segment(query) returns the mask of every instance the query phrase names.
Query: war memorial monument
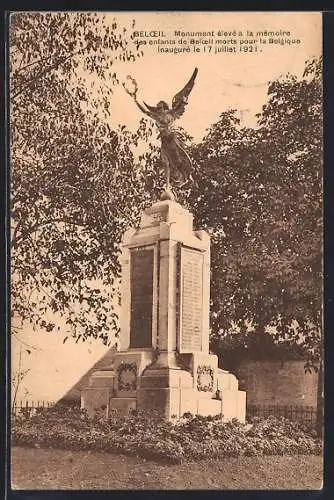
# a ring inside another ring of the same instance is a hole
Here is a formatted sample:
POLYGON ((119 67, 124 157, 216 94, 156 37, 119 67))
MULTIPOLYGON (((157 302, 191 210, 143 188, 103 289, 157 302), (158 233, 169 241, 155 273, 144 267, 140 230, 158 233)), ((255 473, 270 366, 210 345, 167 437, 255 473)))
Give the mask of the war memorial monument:
POLYGON ((165 101, 160 101, 155 107, 138 103, 136 82, 129 77, 133 86, 132 90, 126 89, 142 112, 154 120, 158 128, 161 141, 161 161, 165 175, 165 187, 160 200, 142 212, 139 228, 129 228, 122 237, 122 263, 121 318, 120 344, 110 369, 96 371, 90 376, 89 386, 82 390, 81 405, 90 415, 98 408, 105 408, 107 415, 115 408, 121 414, 126 414, 134 409, 160 412, 168 419, 178 418, 188 412, 200 415, 221 415, 224 422, 234 418, 245 423, 246 393, 239 390, 237 377, 227 371, 219 368, 217 356, 209 353, 210 256, 210 237, 204 230, 193 230, 193 215, 176 201, 171 186, 174 182, 181 185, 191 179, 191 162, 181 138, 173 126, 174 121, 184 113, 188 97, 194 85, 197 73, 196 68, 188 83, 173 99, 171 109, 165 101))

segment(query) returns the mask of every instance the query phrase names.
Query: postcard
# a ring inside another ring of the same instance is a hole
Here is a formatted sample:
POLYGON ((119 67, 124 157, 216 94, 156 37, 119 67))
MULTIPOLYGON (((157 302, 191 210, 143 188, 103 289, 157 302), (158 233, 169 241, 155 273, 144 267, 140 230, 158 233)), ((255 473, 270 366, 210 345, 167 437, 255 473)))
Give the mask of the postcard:
POLYGON ((323 133, 322 112, 322 15, 318 12, 152 12, 22 11, 9 14, 9 99, 11 328, 10 446, 12 490, 319 490, 322 486, 323 370, 322 307, 322 190, 323 133))

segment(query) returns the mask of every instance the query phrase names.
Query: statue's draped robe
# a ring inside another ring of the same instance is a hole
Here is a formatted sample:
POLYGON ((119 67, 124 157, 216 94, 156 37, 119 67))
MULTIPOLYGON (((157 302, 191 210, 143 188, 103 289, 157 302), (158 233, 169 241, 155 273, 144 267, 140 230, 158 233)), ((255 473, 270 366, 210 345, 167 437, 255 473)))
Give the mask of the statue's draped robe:
POLYGON ((163 166, 169 164, 170 174, 170 181, 174 184, 183 184, 191 178, 191 172, 192 166, 191 161, 185 149, 181 134, 172 126, 173 119, 167 112, 163 119, 157 120, 158 126, 160 132, 161 146, 161 158, 163 166))

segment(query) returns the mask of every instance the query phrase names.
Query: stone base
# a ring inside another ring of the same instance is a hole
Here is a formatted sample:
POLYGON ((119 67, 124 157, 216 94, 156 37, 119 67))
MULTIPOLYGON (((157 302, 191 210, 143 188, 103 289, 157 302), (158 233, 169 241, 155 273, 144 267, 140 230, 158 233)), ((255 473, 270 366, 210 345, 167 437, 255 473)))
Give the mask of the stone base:
POLYGON ((156 410, 168 419, 174 418, 180 416, 180 400, 182 391, 186 391, 192 395, 193 391, 193 378, 189 372, 178 368, 153 368, 145 370, 140 380, 140 385, 137 392, 137 401, 138 409, 148 410, 156 410))
POLYGON ((110 400, 112 396, 112 392, 109 387, 89 387, 83 389, 81 395, 81 408, 86 410, 89 416, 93 416, 98 411, 105 411, 106 417, 108 413, 108 405, 110 400))
POLYGON ((113 390, 114 386, 114 371, 110 369, 111 370, 100 370, 93 372, 89 380, 89 388, 103 387, 107 387, 113 390))
POLYGON ((132 410, 157 411, 169 420, 182 417, 186 413, 205 416, 212 415, 221 415, 223 421, 228 421, 235 418, 244 424, 246 412, 246 392, 238 390, 238 380, 233 374, 217 368, 217 358, 213 355, 192 355, 182 360, 183 368, 177 366, 173 357, 167 355, 161 359, 168 362, 169 367, 153 361, 154 355, 153 351, 128 351, 115 354, 113 366, 115 370, 95 371, 90 378, 89 386, 82 391, 81 405, 91 415, 101 408, 106 412, 106 416, 114 409, 121 415, 127 415, 132 410))
POLYGON ((199 399, 197 402, 197 414, 203 416, 213 416, 220 415, 223 419, 221 401, 216 399, 199 399))
POLYGON ((220 392, 221 412, 223 416, 223 421, 229 421, 233 419, 236 419, 242 423, 245 423, 246 411, 246 392, 244 391, 224 389, 220 392))
POLYGON ((81 390, 81 408, 86 410, 89 416, 94 416, 96 411, 106 411, 106 416, 110 398, 111 399, 114 394, 114 386, 115 376, 113 370, 98 370, 92 374, 89 380, 89 386, 81 390))
POLYGON ((111 398, 109 402, 108 413, 110 414, 114 409, 118 414, 122 415, 126 415, 129 414, 132 410, 136 410, 137 404, 136 398, 111 398))
POLYGON ((237 379, 231 374, 227 372, 217 374, 212 390, 208 390, 209 384, 201 386, 204 390, 198 390, 197 383, 188 371, 180 369, 168 368, 153 369, 149 367, 142 375, 137 392, 137 409, 154 410, 163 414, 167 419, 180 418, 186 413, 205 416, 212 415, 221 415, 224 422, 235 418, 244 424, 246 409, 246 393, 238 390, 237 379))
POLYGON ((134 349, 128 351, 115 353, 113 364, 115 376, 115 389, 114 396, 116 397, 123 398, 136 397, 140 378, 146 367, 152 364, 155 355, 153 349, 143 350, 138 350, 134 349))

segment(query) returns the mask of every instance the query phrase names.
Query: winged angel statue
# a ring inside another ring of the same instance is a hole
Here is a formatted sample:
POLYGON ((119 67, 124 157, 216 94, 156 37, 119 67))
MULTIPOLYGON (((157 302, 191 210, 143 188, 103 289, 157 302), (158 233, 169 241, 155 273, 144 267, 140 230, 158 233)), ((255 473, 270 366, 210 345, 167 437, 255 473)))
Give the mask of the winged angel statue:
POLYGON ((137 82, 130 76, 126 77, 132 83, 132 90, 129 90, 125 84, 123 84, 126 91, 134 100, 141 111, 154 120, 158 128, 161 141, 161 162, 164 169, 166 188, 167 193, 170 192, 170 182, 180 185, 185 184, 188 180, 192 180, 191 173, 192 165, 190 157, 187 153, 181 136, 177 129, 173 126, 176 119, 180 118, 184 113, 186 104, 188 103, 188 97, 193 87, 198 71, 196 67, 190 79, 183 89, 176 94, 173 99, 171 109, 165 101, 159 101, 155 107, 149 105, 144 102, 144 106, 137 101, 137 82))

